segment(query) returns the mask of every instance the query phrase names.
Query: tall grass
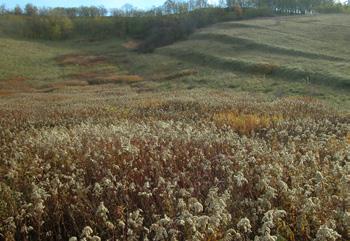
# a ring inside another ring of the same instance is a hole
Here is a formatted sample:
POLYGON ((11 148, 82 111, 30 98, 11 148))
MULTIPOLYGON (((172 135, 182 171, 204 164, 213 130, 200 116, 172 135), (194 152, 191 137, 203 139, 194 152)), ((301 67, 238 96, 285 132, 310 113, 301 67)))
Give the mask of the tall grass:
POLYGON ((92 89, 86 88, 52 94, 33 94, 4 99, 0 102, 0 170, 0 238, 7 240, 141 240, 230 240, 234 238, 246 240, 335 240, 344 241, 349 239, 348 204, 349 199, 348 184, 348 138, 349 116, 336 112, 309 98, 286 98, 273 101, 263 98, 204 90, 166 93, 137 94, 129 89, 96 86, 92 89))

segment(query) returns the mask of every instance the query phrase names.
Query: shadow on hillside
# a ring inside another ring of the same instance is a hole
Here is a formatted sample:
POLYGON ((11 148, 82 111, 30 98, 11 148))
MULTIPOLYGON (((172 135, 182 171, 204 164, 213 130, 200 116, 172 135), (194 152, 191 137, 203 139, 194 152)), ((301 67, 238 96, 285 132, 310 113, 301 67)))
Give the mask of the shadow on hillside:
POLYGON ((232 44, 239 45, 241 50, 242 48, 252 50, 263 52, 267 52, 275 54, 292 56, 296 57, 300 57, 312 59, 321 59, 329 61, 346 61, 346 59, 338 57, 321 54, 317 53, 307 52, 299 50, 285 48, 256 42, 252 40, 244 38, 236 37, 231 36, 223 34, 201 33, 200 34, 196 34, 191 37, 191 39, 200 40, 209 40, 218 42, 226 44, 232 44))

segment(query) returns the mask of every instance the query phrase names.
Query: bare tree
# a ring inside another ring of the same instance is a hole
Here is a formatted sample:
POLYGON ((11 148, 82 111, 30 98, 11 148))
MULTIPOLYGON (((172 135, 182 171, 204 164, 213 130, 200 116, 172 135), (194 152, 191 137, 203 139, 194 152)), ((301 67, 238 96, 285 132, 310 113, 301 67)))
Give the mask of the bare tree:
POLYGON ((106 16, 108 14, 108 10, 103 6, 99 6, 98 8, 99 12, 99 16, 106 16))
POLYGON ((25 14, 29 16, 33 16, 38 14, 38 8, 32 4, 30 4, 28 3, 25 7, 25 14))
POLYGON ((123 11, 123 15, 129 16, 133 16, 137 10, 136 7, 135 7, 132 5, 128 3, 126 4, 124 4, 121 8, 122 13, 123 11))
POLYGON ((223 8, 227 7, 227 2, 224 0, 219 0, 218 5, 219 7, 223 8))
POLYGON ((196 3, 196 7, 199 8, 205 8, 209 6, 208 1, 206 0, 197 0, 196 3))
POLYGON ((227 7, 229 8, 233 8, 237 3, 237 1, 235 0, 227 0, 226 3, 227 7))
POLYGON ((177 10, 176 11, 181 14, 182 13, 190 12, 189 11, 189 3, 187 2, 177 1, 176 5, 178 6, 176 6, 177 10))
POLYGON ((123 16, 124 14, 124 12, 120 9, 117 8, 109 10, 111 11, 111 15, 114 16, 123 16))
POLYGON ((196 7, 196 0, 190 0, 188 1, 189 7, 189 9, 190 11, 195 9, 196 7))
POLYGON ((22 15, 23 13, 23 12, 22 8, 18 5, 16 5, 13 12, 15 15, 22 15))
POLYGON ((164 10, 166 14, 172 14, 176 13, 176 2, 172 0, 167 0, 163 5, 164 10))
POLYGON ((5 4, 1 4, 3 5, 0 5, 0 15, 2 15, 6 14, 7 11, 6 8, 5 4))

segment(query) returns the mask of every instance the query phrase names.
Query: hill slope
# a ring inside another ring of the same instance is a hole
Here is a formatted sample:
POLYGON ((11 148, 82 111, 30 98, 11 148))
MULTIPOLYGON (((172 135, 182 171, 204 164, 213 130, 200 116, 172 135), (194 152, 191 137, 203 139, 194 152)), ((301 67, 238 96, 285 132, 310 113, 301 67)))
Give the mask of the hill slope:
POLYGON ((126 43, 122 40, 109 40, 99 41, 78 39, 62 42, 55 42, 16 40, 2 36, 0 54, 6 58, 0 58, 0 90, 17 88, 22 84, 27 84, 26 88, 20 90, 30 90, 55 85, 64 86, 68 83, 107 83, 114 82, 131 85, 135 88, 147 89, 155 91, 164 90, 203 88, 225 89, 240 92, 260 93, 274 97, 294 95, 313 96, 343 107, 350 106, 350 50, 348 46, 350 35, 349 15, 318 15, 320 16, 267 18, 235 22, 225 22, 203 29, 192 35, 189 39, 157 50, 151 54, 137 54, 129 48, 136 43, 126 43), (124 78, 128 81, 118 81, 124 78))
POLYGON ((236 74, 230 78, 233 85, 243 89, 250 84, 251 79, 258 79, 256 86, 263 85, 262 89, 267 92, 278 91, 277 85, 281 85, 281 93, 287 94, 296 93, 317 96, 322 96, 326 93, 326 89, 333 89, 340 93, 347 93, 350 89, 350 50, 348 46, 350 35, 349 15, 320 15, 322 16, 272 18, 234 22, 221 23, 202 30, 193 35, 190 39, 159 50, 156 53, 178 59, 194 66, 212 70, 214 74, 206 73, 206 78, 221 79, 227 78, 228 73, 236 74), (290 82, 290 92, 285 82, 290 82), (313 90, 308 93, 309 88, 313 90))

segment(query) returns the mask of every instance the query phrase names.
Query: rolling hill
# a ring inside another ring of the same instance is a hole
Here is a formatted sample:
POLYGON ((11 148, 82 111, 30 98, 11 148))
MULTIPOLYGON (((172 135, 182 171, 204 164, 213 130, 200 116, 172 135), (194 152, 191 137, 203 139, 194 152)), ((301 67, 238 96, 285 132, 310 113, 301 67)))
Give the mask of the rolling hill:
MULTIPOLYGON (((60 42, 17 40, 5 36, 1 37, 1 57, 0 84, 3 92, 7 89, 17 89, 18 81, 12 87, 10 81, 20 79, 33 89, 47 87, 53 84, 62 86, 77 80, 95 83, 96 78, 121 80, 120 76, 139 76, 137 83, 131 82, 132 86, 155 90, 163 90, 201 88, 228 89, 239 92, 261 93, 270 96, 284 96, 293 95, 312 96, 324 100, 341 107, 349 106, 350 72, 348 41, 350 37, 349 15, 318 15, 301 17, 279 17, 220 23, 196 32, 186 40, 158 49, 153 54, 137 54, 131 49, 136 43, 110 39, 101 41, 78 39, 60 42), (67 56, 71 61, 61 63, 67 56)), ((107 79, 101 83, 108 83, 107 79)))

